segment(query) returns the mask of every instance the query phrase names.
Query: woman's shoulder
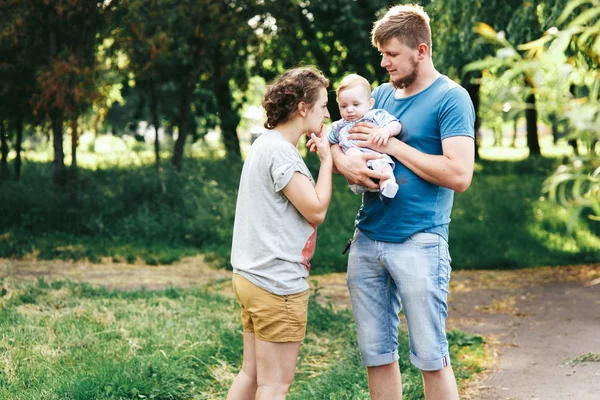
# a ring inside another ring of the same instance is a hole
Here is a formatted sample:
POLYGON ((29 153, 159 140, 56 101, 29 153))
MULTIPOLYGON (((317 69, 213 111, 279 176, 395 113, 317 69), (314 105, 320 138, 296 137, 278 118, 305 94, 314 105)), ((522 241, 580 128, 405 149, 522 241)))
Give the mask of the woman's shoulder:
POLYGON ((302 161, 302 157, 296 147, 288 141, 277 131, 267 131, 256 140, 252 146, 250 151, 253 157, 259 157, 264 162, 271 164, 277 164, 283 162, 297 162, 302 161))
POLYGON ((268 148, 273 148, 281 150, 290 150, 295 148, 290 142, 285 139, 281 133, 275 130, 267 130, 254 142, 261 147, 268 148))

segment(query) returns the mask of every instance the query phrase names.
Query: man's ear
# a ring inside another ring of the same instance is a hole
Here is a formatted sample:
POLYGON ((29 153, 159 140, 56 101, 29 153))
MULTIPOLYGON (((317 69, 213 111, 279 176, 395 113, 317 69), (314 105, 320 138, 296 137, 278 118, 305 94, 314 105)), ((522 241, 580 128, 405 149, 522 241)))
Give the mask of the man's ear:
POLYGON ((374 98, 371 97, 369 103, 369 109, 372 109, 374 105, 374 100, 375 102, 374 98))
POLYGON ((308 109, 307 105, 306 103, 302 101, 303 102, 298 103, 298 110, 299 114, 303 117, 306 117, 308 109))
POLYGON ((420 43, 418 46, 417 51, 418 49, 418 58, 419 60, 423 60, 425 57, 429 55, 429 47, 424 43, 420 43))

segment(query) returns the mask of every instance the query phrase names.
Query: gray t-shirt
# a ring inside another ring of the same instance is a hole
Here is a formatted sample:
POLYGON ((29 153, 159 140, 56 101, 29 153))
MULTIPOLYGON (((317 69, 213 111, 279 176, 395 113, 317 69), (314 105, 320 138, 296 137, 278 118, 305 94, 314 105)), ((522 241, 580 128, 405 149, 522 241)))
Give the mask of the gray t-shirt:
POLYGON ((295 172, 305 174, 314 185, 314 181, 298 150, 277 131, 269 130, 256 140, 248 153, 242 171, 237 201, 233 237, 231 261, 234 273, 239 274, 266 291, 279 295, 288 295, 306 291, 309 287, 306 281, 310 268, 310 260, 314 253, 316 241, 316 225, 309 223, 281 191, 287 185, 295 172))

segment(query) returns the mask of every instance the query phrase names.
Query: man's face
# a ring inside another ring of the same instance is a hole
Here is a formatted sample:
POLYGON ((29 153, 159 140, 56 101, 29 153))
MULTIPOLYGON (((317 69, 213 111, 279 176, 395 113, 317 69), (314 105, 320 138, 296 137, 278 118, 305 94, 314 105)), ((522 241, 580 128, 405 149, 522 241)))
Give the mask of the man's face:
POLYGON ((411 49, 396 38, 392 38, 383 44, 378 46, 378 50, 380 51, 382 58, 380 65, 387 70, 390 75, 390 80, 395 88, 404 89, 409 87, 417 79, 419 66, 418 53, 418 49, 411 49))

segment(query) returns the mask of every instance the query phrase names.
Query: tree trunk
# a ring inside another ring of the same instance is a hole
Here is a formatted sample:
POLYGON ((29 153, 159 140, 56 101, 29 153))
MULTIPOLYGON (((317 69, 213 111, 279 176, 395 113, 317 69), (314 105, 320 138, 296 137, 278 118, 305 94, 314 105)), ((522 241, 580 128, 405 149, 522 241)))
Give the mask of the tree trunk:
POLYGON ((518 130, 518 118, 519 120, 518 114, 514 117, 513 124, 513 134, 511 146, 513 148, 517 147, 516 146, 516 142, 518 130))
POLYGON ((553 144, 555 145, 560 137, 559 128, 558 116, 553 112, 548 114, 548 118, 551 125, 551 129, 553 140, 553 144))
POLYGON ((481 120, 478 115, 479 110, 480 106, 480 84, 473 83, 473 79, 477 77, 470 74, 467 74, 464 79, 465 83, 464 87, 467 91, 470 97, 474 107, 475 115, 474 133, 475 135, 475 159, 478 160, 480 159, 479 148, 479 138, 478 134, 481 124, 481 120))
MULTIPOLYGON (((65 182, 65 172, 63 143, 63 118, 62 111, 58 109, 55 109, 50 112, 50 116, 53 134, 53 147, 54 151, 53 170, 53 182, 59 186, 63 186, 65 182)), ((53 25, 49 33, 49 64, 56 56, 58 51, 57 34, 53 25)))
MULTIPOLYGON (((22 150, 23 130, 23 119, 21 115, 18 115, 16 119, 16 127, 15 150, 16 154, 15 157, 15 178, 17 181, 20 180, 21 166, 21 154, 22 150)), ((61 149, 62 152, 62 146, 61 149)))
POLYGON ((220 75, 215 81, 215 92, 217 99, 217 103, 220 120, 220 125, 222 138, 227 156, 241 160, 241 153, 239 141, 237 134, 237 127, 240 121, 237 111, 232 108, 232 97, 229 85, 229 80, 224 71, 222 66, 220 75))
POLYGON ((155 141, 154 148, 155 152, 156 168, 158 171, 160 164, 160 157, 159 150, 160 152, 159 135, 159 126, 158 105, 158 101, 156 91, 156 86, 154 80, 151 80, 150 83, 151 107, 151 111, 153 124, 155 128, 155 141))
MULTIPOLYGON (((532 91, 528 96, 526 101, 527 107, 525 111, 526 120, 527 140, 527 145, 529 149, 529 156, 537 156, 541 155, 541 151, 540 147, 538 134, 537 129, 537 114, 535 94, 532 91)), ((526 78, 526 84, 529 88, 533 90, 534 88, 533 84, 526 78)))
POLYGON ((492 147, 502 147, 502 133, 501 124, 500 126, 494 125, 492 129, 493 133, 493 142, 492 147))
POLYGON ((190 103, 191 101, 193 84, 186 83, 185 87, 182 89, 182 93, 178 128, 179 132, 178 137, 175 143, 172 163, 178 173, 182 168, 182 163, 184 148, 188 132, 188 121, 190 113, 190 103))
POLYGON ((6 132, 5 121, 0 119, 0 151, 1 155, 0 166, 0 179, 4 180, 8 178, 9 175, 7 159, 9 150, 6 132))
POLYGON ((58 110, 53 110, 51 113, 51 122, 53 134, 53 147, 54 151, 53 170, 53 182, 59 186, 63 186, 65 182, 65 170, 63 144, 63 122, 62 111, 58 110))
POLYGON ((74 177, 77 173, 78 166, 77 163, 77 154, 78 138, 79 140, 78 133, 78 119, 75 115, 71 121, 71 133, 72 137, 71 146, 72 159, 71 166, 71 170, 74 177))

